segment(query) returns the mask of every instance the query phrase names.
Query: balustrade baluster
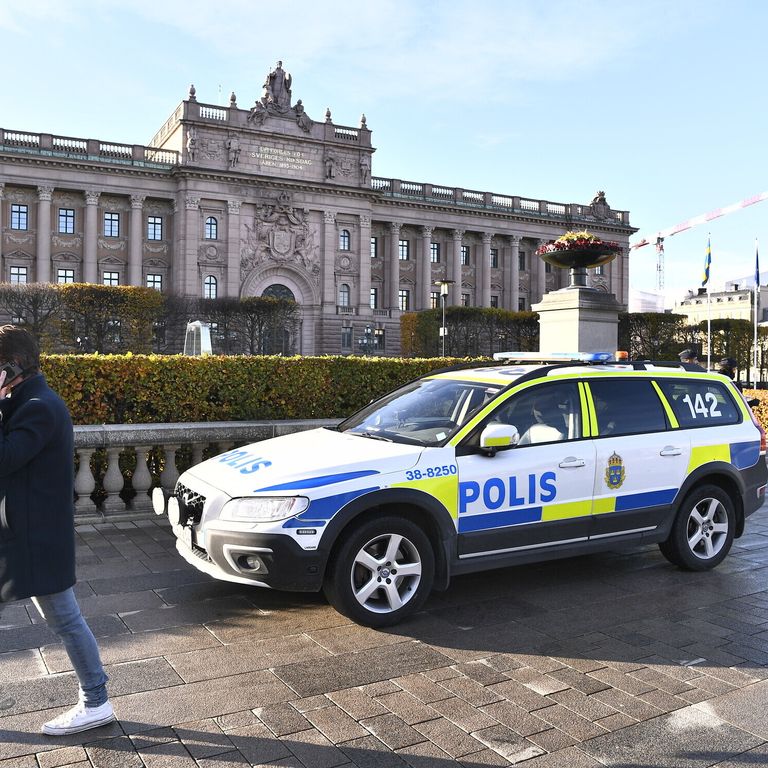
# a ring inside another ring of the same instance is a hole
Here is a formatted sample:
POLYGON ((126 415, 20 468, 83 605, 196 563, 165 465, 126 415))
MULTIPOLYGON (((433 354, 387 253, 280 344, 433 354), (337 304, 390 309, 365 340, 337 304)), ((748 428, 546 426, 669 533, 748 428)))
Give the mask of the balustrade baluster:
POLYGON ((131 508, 136 511, 149 511, 152 507, 152 503, 148 492, 152 485, 152 479, 151 474, 148 468, 147 459, 151 446, 136 446, 136 468, 132 480, 133 487, 136 493, 132 503, 131 508))
POLYGON ((96 507, 91 497, 96 485, 94 476, 91 469, 90 462, 95 449, 89 448, 79 448, 76 452, 79 459, 79 465, 74 482, 74 488, 78 498, 75 503, 75 508, 76 514, 80 516, 91 515, 96 512, 96 507))
POLYGON ((163 448, 165 458, 164 467, 161 473, 161 484, 163 488, 170 490, 174 490, 179 474, 176 464, 176 452, 181 445, 176 444, 171 445, 164 445, 163 448))
POLYGON ((125 511, 125 504, 119 495, 124 486, 124 479, 120 470, 119 459, 122 448, 118 446, 116 447, 110 447, 106 449, 107 469, 103 481, 103 486, 104 490, 107 495, 103 503, 103 509, 106 514, 112 513, 116 513, 125 511))

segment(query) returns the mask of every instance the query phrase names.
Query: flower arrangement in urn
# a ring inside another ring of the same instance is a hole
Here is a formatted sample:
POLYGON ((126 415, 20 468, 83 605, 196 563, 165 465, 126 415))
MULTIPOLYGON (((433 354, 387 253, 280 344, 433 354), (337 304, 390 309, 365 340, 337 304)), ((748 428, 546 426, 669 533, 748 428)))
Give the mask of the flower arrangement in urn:
POLYGON ((569 231, 555 240, 552 240, 539 247, 536 252, 539 256, 555 252, 564 251, 592 251, 598 253, 603 253, 607 251, 618 251, 620 247, 618 243, 611 241, 605 241, 593 234, 585 230, 580 231, 569 231))

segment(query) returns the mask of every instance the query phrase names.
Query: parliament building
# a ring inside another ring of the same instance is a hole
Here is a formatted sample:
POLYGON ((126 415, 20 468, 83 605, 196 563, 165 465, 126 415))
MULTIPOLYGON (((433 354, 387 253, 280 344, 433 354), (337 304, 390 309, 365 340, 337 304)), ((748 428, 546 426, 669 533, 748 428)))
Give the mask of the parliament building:
POLYGON ((568 273, 551 267, 534 254, 538 246, 570 229, 585 229, 621 245, 621 255, 611 264, 588 271, 592 287, 614 294, 624 307, 628 301, 629 212, 613 209, 600 191, 589 204, 562 203, 373 175, 375 149, 364 114, 356 127, 335 124, 330 109, 319 115, 292 96, 292 78, 277 62, 253 107, 240 108, 233 93, 226 108, 200 102, 193 87, 146 146, 0 128, 0 279, 11 283, 72 282, 148 286, 170 294, 211 298, 271 295, 296 299, 302 316, 294 348, 299 354, 399 354, 401 313, 439 306, 442 280, 448 303, 528 311, 545 293, 568 285, 568 273))

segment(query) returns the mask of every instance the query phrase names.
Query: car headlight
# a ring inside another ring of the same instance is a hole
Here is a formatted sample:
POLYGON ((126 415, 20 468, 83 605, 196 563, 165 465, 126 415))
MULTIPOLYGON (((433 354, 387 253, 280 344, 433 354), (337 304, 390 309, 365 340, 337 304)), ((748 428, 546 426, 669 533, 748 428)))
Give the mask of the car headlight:
POLYGON ((233 499, 225 504, 221 513, 221 518, 233 520, 256 522, 271 522, 286 519, 299 514, 307 509, 310 501, 305 497, 246 497, 233 499))

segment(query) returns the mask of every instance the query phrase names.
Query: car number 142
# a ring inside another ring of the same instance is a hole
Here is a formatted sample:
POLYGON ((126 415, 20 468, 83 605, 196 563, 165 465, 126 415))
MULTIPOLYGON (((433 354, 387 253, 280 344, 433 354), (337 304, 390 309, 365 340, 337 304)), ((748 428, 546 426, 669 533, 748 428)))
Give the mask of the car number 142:
POLYGON ((698 415, 707 418, 719 417, 722 415, 719 409, 716 396, 713 393, 709 392, 704 395, 697 393, 692 401, 690 394, 686 394, 682 399, 688 406, 691 413, 691 417, 695 419, 698 415))
POLYGON ((417 469, 408 471, 405 472, 406 480, 419 480, 429 478, 443 477, 457 474, 457 469, 456 465, 441 465, 443 466, 432 467, 422 470, 417 469))

